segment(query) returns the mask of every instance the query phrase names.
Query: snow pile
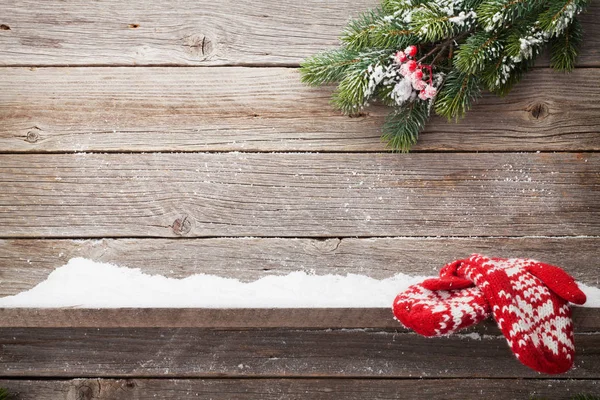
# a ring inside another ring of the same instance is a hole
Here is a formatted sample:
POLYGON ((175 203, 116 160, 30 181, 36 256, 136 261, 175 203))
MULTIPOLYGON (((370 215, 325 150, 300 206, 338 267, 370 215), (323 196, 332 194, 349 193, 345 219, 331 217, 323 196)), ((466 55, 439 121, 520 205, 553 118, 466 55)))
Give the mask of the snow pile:
MULTIPOLYGON (((107 308, 132 307, 185 308, 308 308, 347 307, 351 308, 390 307, 396 295, 410 285, 420 282, 425 278, 398 274, 390 278, 379 280, 362 275, 313 275, 298 271, 284 276, 269 276, 247 283, 234 279, 204 274, 198 274, 182 279, 169 278, 159 275, 149 275, 134 269, 74 257, 68 264, 53 271, 46 280, 30 290, 11 296, 0 298, 0 307, 32 307, 41 308, 62 307, 107 308)), ((587 307, 600 307, 600 289, 579 285, 588 297, 587 307)))
POLYGON ((160 275, 149 275, 134 269, 74 257, 68 264, 53 271, 47 279, 28 291, 0 299, 0 307, 69 307, 102 308, 137 307, 234 308, 265 308, 390 307, 397 293, 412 284, 420 282, 424 277, 412 277, 402 274, 383 280, 379 280, 357 274, 339 275, 312 275, 299 271, 283 276, 269 276, 247 283, 234 279, 204 274, 196 274, 183 279, 168 278, 160 275))

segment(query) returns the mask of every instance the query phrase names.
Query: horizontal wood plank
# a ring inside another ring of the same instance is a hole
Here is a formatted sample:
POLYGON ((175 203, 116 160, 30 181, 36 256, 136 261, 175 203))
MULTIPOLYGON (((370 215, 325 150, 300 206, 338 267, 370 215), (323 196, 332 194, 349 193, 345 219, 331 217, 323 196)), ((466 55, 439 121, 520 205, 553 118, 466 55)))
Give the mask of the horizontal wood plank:
POLYGON ((75 256, 139 269, 148 274, 158 274, 172 278, 184 278, 193 274, 202 273, 235 278, 246 282, 256 280, 266 276, 287 274, 296 271, 319 274, 362 274, 378 279, 388 278, 398 273, 425 276, 435 275, 444 263, 476 253, 505 257, 529 257, 562 267, 579 281, 592 286, 600 286, 597 266, 589 261, 595 259, 600 243, 600 238, 589 237, 453 238, 337 238, 329 239, 231 238, 187 239, 141 239, 61 240, 27 239, 0 240, 0 296, 13 295, 33 287, 47 278, 48 274, 75 256))
POLYGON ((200 153, 170 154, 78 154, 0 155, 0 224, 2 237, 183 237, 248 236, 281 237, 400 236, 520 236, 533 235, 566 236, 596 235, 600 227, 600 205, 597 200, 600 183, 600 153, 525 154, 521 153, 441 154, 337 154, 299 153, 288 154, 200 153))
MULTIPOLYGON (((98 329, 94 328, 0 328, 0 369, 4 377, 288 377, 343 377, 348 378, 373 377, 390 378, 429 377, 462 378, 466 377, 539 378, 540 374, 520 364, 512 354, 503 336, 484 336, 479 340, 459 335, 437 338, 426 338, 415 334, 390 331, 356 329, 344 330, 288 330, 284 329, 234 330, 183 328, 98 329)), ((577 348, 576 367, 562 378, 600 378, 600 365, 597 361, 600 350, 599 334, 577 334, 575 338, 577 348)))
POLYGON ((600 390, 600 380, 504 379, 500 380, 488 379, 347 379, 186 379, 85 379, 63 380, 5 380, 0 380, 0 386, 6 388, 21 400, 81 400, 94 399, 103 400, 126 399, 147 400, 151 399, 178 400, 204 399, 221 400, 299 400, 303 399, 320 400, 338 400, 342 398, 348 400, 435 399, 454 400, 476 399, 505 400, 523 399, 570 400, 574 394, 582 393, 593 394, 600 390))
MULTIPOLYGON (((393 318, 391 308, 354 308, 274 309, 200 309, 196 308, 176 309, 144 308, 92 309, 53 308, 48 309, 0 308, 0 327, 5 328, 196 328, 227 329, 274 328, 329 329, 352 329, 357 328, 380 329, 393 329, 398 332, 409 332, 393 318)), ((576 332, 581 333, 585 332, 598 333, 600 329, 600 308, 573 307, 573 321, 576 332)), ((488 335, 501 335, 494 321, 490 320, 462 332, 468 333, 473 332, 488 335)))
MULTIPOLYGON (((300 84, 298 70, 286 68, 218 68, 4 68, 0 85, 0 152, 110 151, 117 152, 170 151, 388 151, 380 136, 380 129, 387 111, 384 107, 371 107, 357 119, 344 116, 330 106, 331 88, 309 88, 300 84)), ((413 151, 481 151, 600 150, 600 69, 579 69, 568 75, 542 69, 531 74, 506 98, 485 95, 458 125, 435 116, 420 137, 413 151)))
MULTIPOLYGON (((289 0, 237 1, 182 0, 176 3, 153 0, 142 3, 107 0, 90 2, 83 0, 64 2, 57 1, 5 0, 0 5, 0 22, 5 29, 0 30, 1 65, 296 65, 307 56, 337 45, 339 36, 348 19, 378 4, 377 0, 338 0, 332 1, 308 0, 300 3, 289 0)), ((586 36, 578 64, 585 66, 600 66, 600 26, 598 22, 600 7, 592 1, 588 13, 581 16, 586 36)))

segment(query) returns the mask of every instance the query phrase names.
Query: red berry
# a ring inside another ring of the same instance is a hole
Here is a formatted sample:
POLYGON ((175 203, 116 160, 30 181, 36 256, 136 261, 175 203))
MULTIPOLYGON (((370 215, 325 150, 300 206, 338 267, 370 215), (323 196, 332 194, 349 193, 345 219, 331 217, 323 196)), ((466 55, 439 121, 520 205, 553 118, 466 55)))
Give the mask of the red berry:
POLYGON ((416 80, 421 80, 423 78, 423 74, 422 70, 418 69, 413 73, 413 78, 416 80))
POLYGON ((405 50, 405 52, 408 56, 413 57, 417 54, 417 47, 413 45, 409 45, 405 50))
POLYGON ((396 54, 396 60, 398 63, 402 63, 406 61, 407 60, 407 56, 404 52, 400 51, 399 50, 396 54))
POLYGON ((413 80, 412 85, 415 90, 423 90, 426 88, 427 84, 422 80, 413 80))
POLYGON ((437 93, 437 89, 434 87, 430 85, 426 85, 428 86, 424 89, 426 95, 430 98, 431 98, 435 97, 437 93))
POLYGON ((406 62, 407 67, 410 72, 415 71, 417 67, 417 65, 416 61, 412 60, 410 60, 406 62))

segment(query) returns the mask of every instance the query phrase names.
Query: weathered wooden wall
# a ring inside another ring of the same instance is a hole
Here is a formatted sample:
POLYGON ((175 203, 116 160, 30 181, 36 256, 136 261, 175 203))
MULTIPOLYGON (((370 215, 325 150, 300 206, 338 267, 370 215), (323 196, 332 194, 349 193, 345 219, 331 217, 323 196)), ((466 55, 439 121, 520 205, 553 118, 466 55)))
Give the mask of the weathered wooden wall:
MULTIPOLYGON (((318 273, 359 273, 383 279, 398 272, 429 276, 447 261, 477 252, 503 256, 529 256, 560 265, 585 284, 599 286, 598 248, 600 244, 600 6, 594 3, 582 18, 587 39, 576 69, 570 76, 549 71, 547 56, 507 98, 486 95, 459 125, 434 118, 410 155, 389 154, 378 136, 385 109, 373 107, 355 119, 341 116, 328 105, 331 88, 308 88, 299 83, 297 66, 304 57, 332 46, 348 18, 375 4, 376 0, 241 1, 58 1, 4 0, 0 5, 0 295, 10 295, 33 287, 70 258, 78 256, 125 265, 177 278, 203 272, 249 280, 301 269, 318 273)), ((574 392, 600 393, 600 311, 576 309, 577 368, 557 380, 531 372, 513 358, 498 331, 489 323, 452 338, 424 339, 408 332, 391 319, 389 310, 371 309, 331 310, 0 310, 0 384, 24 399, 340 399, 442 398, 447 399, 569 398, 574 392)))

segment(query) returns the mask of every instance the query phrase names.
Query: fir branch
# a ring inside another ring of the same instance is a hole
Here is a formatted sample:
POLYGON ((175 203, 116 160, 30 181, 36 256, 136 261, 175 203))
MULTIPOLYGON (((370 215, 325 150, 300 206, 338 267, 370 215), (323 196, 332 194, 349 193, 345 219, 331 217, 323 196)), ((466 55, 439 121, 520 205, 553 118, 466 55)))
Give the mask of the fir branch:
POLYGON ((583 39, 582 34, 582 28, 579 21, 576 17, 560 36, 551 40, 551 65, 555 70, 564 72, 571 71, 574 67, 576 58, 578 53, 578 49, 583 39))
POLYGON ((364 70, 355 69, 346 74, 346 75, 340 82, 336 91, 334 92, 332 100, 333 105, 345 114, 353 114, 359 111, 364 105, 366 100, 365 95, 368 84, 368 77, 364 70))
POLYGON ((439 8, 434 6, 428 6, 416 9, 412 15, 412 20, 410 24, 412 30, 423 40, 429 42, 436 42, 451 37, 455 32, 457 25, 450 21, 450 16, 439 8))
POLYGON ((490 92, 500 96, 505 96, 512 90, 513 86, 521 80, 525 73, 529 71, 535 62, 535 58, 512 64, 503 62, 494 76, 492 71, 487 71, 483 74, 481 79, 484 83, 490 92), (506 68, 508 69, 507 73, 503 74, 502 68, 506 68), (497 79, 493 81, 493 83, 491 79, 497 79))
POLYGON ((496 62, 500 56, 503 49, 503 45, 499 38, 498 34, 491 32, 481 31, 473 34, 462 44, 456 53, 454 60, 454 66, 460 71, 467 74, 475 74, 482 71, 492 64, 496 62))
POLYGON ((387 118, 382 130, 382 140, 385 140, 392 149, 404 152, 408 152, 411 146, 417 142, 419 132, 423 129, 430 115, 431 101, 424 101, 417 100, 406 103, 390 113, 387 118))
POLYGON ((353 51, 343 48, 333 50, 317 54, 303 61, 300 68, 301 78, 302 82, 311 86, 317 86, 337 82, 343 79, 345 73, 361 61, 358 52, 353 51))
POLYGON ((532 13, 532 11, 544 4, 544 0, 488 0, 481 3, 477 9, 478 20, 481 26, 487 31, 491 31, 501 26, 511 25, 516 23, 527 15, 532 13))
POLYGON ((382 9, 377 8, 377 9, 367 11, 358 17, 350 21, 344 30, 340 39, 347 49, 358 51, 373 47, 373 44, 371 38, 372 32, 381 21, 385 15, 382 9))
POLYGON ((382 9, 389 15, 397 13, 403 11, 410 10, 423 4, 427 4, 428 0, 382 0, 382 9))
POLYGON ((446 117, 450 120, 452 119, 459 120, 471 106, 475 99, 480 96, 481 91, 479 87, 479 81, 476 76, 454 70, 449 73, 441 90, 438 94, 435 103, 435 112, 439 115, 446 117))
POLYGON ((371 40, 374 47, 382 49, 402 49, 417 41, 417 38, 414 31, 409 28, 406 24, 400 22, 396 19, 392 19, 375 27, 371 33, 371 40))
POLYGON ((558 36, 568 27, 577 14, 587 7, 588 3, 588 0, 555 0, 550 2, 547 10, 539 15, 539 26, 542 31, 551 36, 558 36))
POLYGON ((426 59, 436 53, 436 55, 430 65, 434 65, 436 60, 440 57, 443 52, 450 47, 453 43, 461 40, 472 31, 468 31, 460 34, 454 37, 452 37, 443 42, 440 43, 435 46, 427 53, 418 60, 419 63, 423 63, 426 59))
POLYGON ((463 116, 480 94, 482 87, 498 95, 506 95, 532 66, 537 56, 551 40, 552 44, 551 64, 556 69, 564 72, 573 68, 578 46, 582 40, 581 28, 575 16, 587 6, 589 0, 382 0, 381 7, 367 12, 349 23, 342 36, 343 45, 338 49, 319 54, 307 59, 301 66, 302 81, 310 85, 339 83, 332 100, 335 106, 347 114, 357 113, 373 98, 394 109, 385 123, 383 137, 394 150, 406 151, 416 142, 419 131, 424 127, 433 106, 437 114, 456 120, 463 116))

